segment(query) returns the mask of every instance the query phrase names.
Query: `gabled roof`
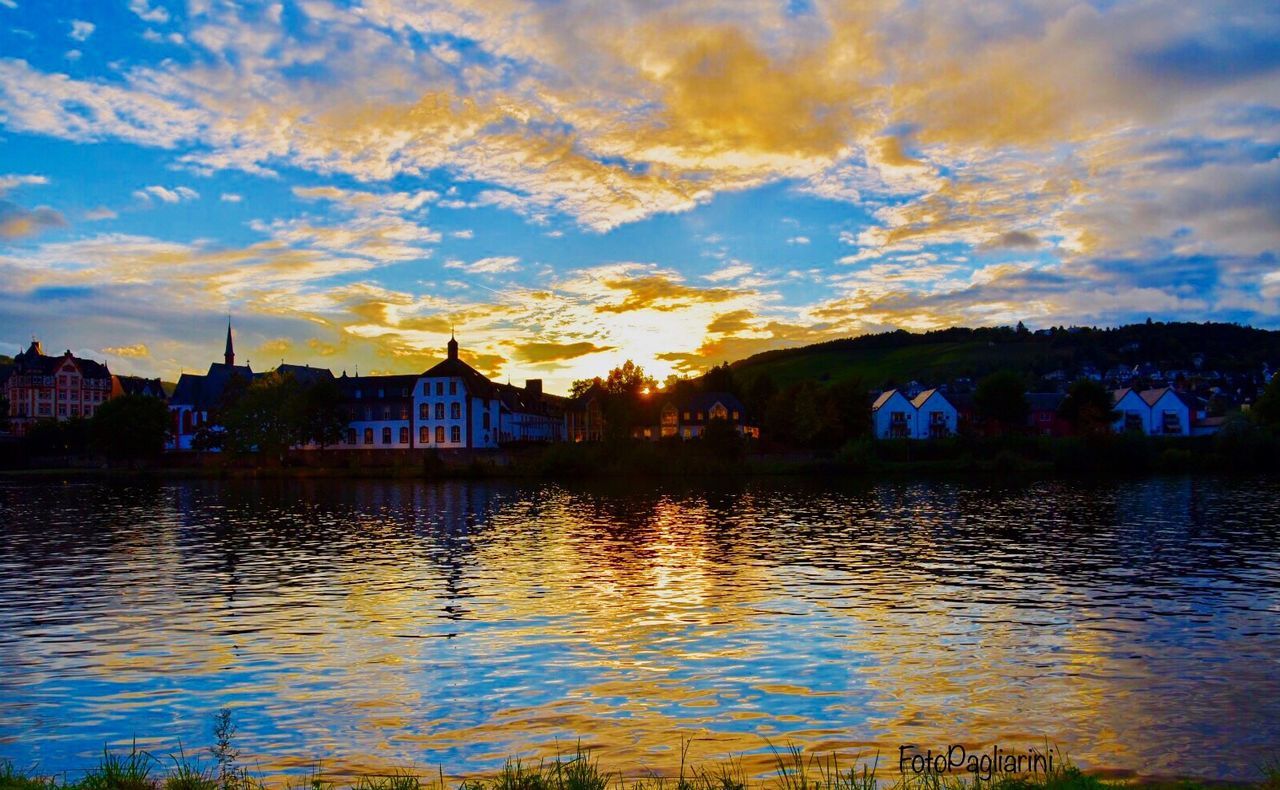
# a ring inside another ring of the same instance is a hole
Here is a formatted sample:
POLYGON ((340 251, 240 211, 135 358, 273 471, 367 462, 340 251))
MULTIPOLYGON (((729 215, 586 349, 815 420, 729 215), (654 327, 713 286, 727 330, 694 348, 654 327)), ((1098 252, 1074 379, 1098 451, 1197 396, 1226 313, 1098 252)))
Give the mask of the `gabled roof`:
POLYGON ((911 401, 912 405, 917 409, 921 408, 928 400, 936 395, 941 398, 950 405, 950 401, 939 391, 936 389, 928 389, 921 392, 911 401))
POLYGON ((495 383, 493 387, 502 407, 511 412, 518 412, 556 416, 562 415, 570 399, 544 393, 536 393, 525 387, 518 387, 514 385, 495 383))
POLYGON ((113 377, 117 384, 121 395, 141 395, 163 399, 165 395, 162 383, 159 378, 148 379, 143 377, 127 375, 119 375, 113 377))
POLYGON ((359 401, 380 401, 378 391, 382 392, 381 401, 401 400, 412 397, 419 377, 413 374, 342 377, 336 379, 340 393, 345 400, 356 400, 355 392, 360 391, 359 401))
POLYGON ((206 375, 190 374, 182 374, 169 401, 177 405, 189 405, 198 410, 206 411, 217 407, 229 382, 235 377, 241 378, 247 383, 252 381, 254 375, 248 365, 240 366, 229 366, 224 363, 212 363, 206 375))
POLYGON ((1148 406, 1154 406, 1161 398, 1170 393, 1184 405, 1193 410, 1196 408, 1196 404, 1190 400, 1187 396, 1171 387, 1163 387, 1142 391, 1139 395, 1148 406))
POLYGON ((714 392, 697 393, 686 400, 684 407, 696 411, 708 412, 716 403, 720 403, 731 412, 736 410, 741 414, 746 410, 740 400, 732 394, 727 392, 714 392))
POLYGON ((426 378, 435 378, 454 377, 462 379, 464 385, 470 394, 483 397, 493 397, 493 385, 488 378, 458 358, 448 358, 421 374, 426 378))
POLYGON ((872 405, 872 411, 878 410, 882 406, 895 395, 900 392, 896 389, 891 389, 883 392, 876 398, 872 405))
POLYGON ((313 368, 309 365, 301 365, 282 363, 273 371, 281 375, 291 374, 298 381, 305 384, 309 384, 319 380, 335 378, 328 368, 313 368))
POLYGON ((1137 392, 1130 388, 1127 387, 1111 391, 1111 396, 1113 405, 1118 404, 1129 392, 1137 392))
POLYGON ((14 357, 12 373, 27 374, 53 375, 66 359, 72 360, 83 377, 93 379, 110 379, 111 375, 107 366, 102 363, 72 355, 69 349, 63 355, 55 356, 44 355, 40 343, 34 340, 28 348, 14 357))

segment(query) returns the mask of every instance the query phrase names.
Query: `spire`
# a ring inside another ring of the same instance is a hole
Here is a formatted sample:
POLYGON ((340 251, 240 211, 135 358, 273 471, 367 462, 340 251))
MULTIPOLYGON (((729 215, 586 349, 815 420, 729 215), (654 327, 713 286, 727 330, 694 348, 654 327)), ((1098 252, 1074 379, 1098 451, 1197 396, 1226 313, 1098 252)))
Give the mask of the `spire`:
POLYGON ((458 345, 451 328, 451 338, 447 345, 447 355, 449 359, 458 359, 458 345))
POLYGON ((232 330, 229 315, 228 320, 225 351, 224 354, 224 361, 227 366, 234 366, 234 362, 235 356, 233 347, 232 330))

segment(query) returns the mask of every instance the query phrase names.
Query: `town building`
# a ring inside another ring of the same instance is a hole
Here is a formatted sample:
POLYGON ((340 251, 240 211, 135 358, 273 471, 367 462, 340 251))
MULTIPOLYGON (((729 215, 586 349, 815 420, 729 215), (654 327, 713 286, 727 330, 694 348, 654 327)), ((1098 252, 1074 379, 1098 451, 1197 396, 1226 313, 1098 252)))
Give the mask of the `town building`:
POLYGON ((202 427, 217 428, 210 424, 212 416, 225 401, 229 389, 248 386, 252 382, 254 375, 248 364, 241 366, 236 366, 231 325, 228 321, 223 363, 212 363, 205 375, 182 373, 169 400, 169 409, 171 418, 170 435, 166 446, 172 450, 191 450, 196 436, 202 427))
POLYGON ((694 393, 683 397, 655 398, 632 428, 632 437, 653 440, 677 437, 685 440, 700 438, 712 422, 718 420, 731 427, 734 433, 747 438, 759 438, 759 428, 748 416, 746 408, 735 395, 725 392, 694 393))
POLYGON ((1179 436, 1208 435, 1214 433, 1222 424, 1221 417, 1209 417, 1199 399, 1170 386, 1139 391, 1129 388, 1115 391, 1111 394, 1117 416, 1112 428, 1118 432, 1137 432, 1152 436, 1179 436))
POLYGON ((112 397, 117 397, 125 395, 137 395, 162 399, 168 399, 160 378, 149 378, 127 375, 112 375, 112 397))
POLYGON ((873 432, 877 439, 936 439, 956 435, 959 423, 959 414, 955 405, 938 389, 924 389, 910 399, 900 390, 890 389, 880 394, 873 402, 871 408, 873 432))
POLYGON ((33 339, 29 347, 16 355, 4 381, 2 391, 9 404, 10 431, 17 436, 24 435, 35 422, 46 420, 64 421, 77 418, 91 418, 98 407, 112 396, 113 378, 106 364, 74 356, 68 348, 62 356, 46 356, 39 341, 33 339))
POLYGON ((371 450, 408 449, 414 446, 414 388, 419 380, 417 375, 348 376, 344 373, 336 380, 348 421, 343 439, 335 448, 342 449, 366 449, 371 450))

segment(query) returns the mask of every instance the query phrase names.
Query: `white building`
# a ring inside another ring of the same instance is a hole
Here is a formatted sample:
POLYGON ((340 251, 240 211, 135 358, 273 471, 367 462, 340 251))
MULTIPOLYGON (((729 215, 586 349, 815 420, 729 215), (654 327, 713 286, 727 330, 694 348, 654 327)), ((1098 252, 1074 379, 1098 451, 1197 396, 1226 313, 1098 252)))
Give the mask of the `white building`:
POLYGON ((910 401, 900 390, 892 389, 882 393, 874 400, 871 411, 875 438, 935 439, 955 435, 958 423, 958 412, 954 405, 937 389, 923 390, 910 401))
POLYGON ((958 411, 943 394, 934 388, 922 392, 913 399, 912 404, 916 412, 916 427, 915 438, 922 439, 944 438, 956 434, 958 419, 958 411))
POLYGON ((1112 396, 1117 418, 1112 428, 1118 432, 1138 432, 1153 436, 1191 436, 1197 419, 1205 417, 1190 399, 1172 388, 1167 387, 1140 391, 1130 388, 1114 391, 1112 396))
POLYGON ((881 393, 872 404, 872 419, 875 437, 880 439, 903 438, 914 438, 916 434, 916 425, 917 409, 898 389, 892 389, 881 393))

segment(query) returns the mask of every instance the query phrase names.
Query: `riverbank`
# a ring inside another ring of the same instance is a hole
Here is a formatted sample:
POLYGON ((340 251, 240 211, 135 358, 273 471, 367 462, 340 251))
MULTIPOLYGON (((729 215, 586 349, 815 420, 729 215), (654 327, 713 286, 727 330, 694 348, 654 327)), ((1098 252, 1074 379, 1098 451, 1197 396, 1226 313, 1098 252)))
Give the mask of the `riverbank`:
POLYGON ((3 476, 33 478, 53 477, 272 478, 430 479, 511 478, 554 479, 767 476, 933 477, 998 475, 1004 478, 1129 478, 1154 474, 1272 474, 1280 472, 1280 441, 1266 433, 1233 436, 1164 438, 1129 435, 1061 438, 1011 436, 995 438, 952 438, 933 441, 895 441, 857 440, 830 452, 762 452, 744 445, 713 447, 700 442, 652 442, 630 441, 572 444, 534 445, 496 450, 325 450, 293 451, 278 459, 210 453, 168 454, 144 463, 112 466, 93 458, 30 459, 0 471, 3 476))
POLYGON ((126 753, 105 750, 99 764, 71 780, 66 772, 23 771, 0 759, 0 790, 266 790, 277 787, 289 790, 614 790, 1218 790, 1225 788, 1280 790, 1280 760, 1259 768, 1259 778, 1253 782, 1221 782, 1192 779, 1107 779, 1083 772, 1058 751, 1052 749, 1034 770, 1018 773, 990 769, 958 767, 947 773, 905 771, 891 778, 879 774, 880 756, 847 764, 834 755, 804 755, 799 748, 773 749, 771 770, 764 776, 748 776, 740 762, 730 761, 709 766, 687 766, 683 762, 673 775, 649 773, 634 776, 607 769, 589 750, 577 749, 573 755, 535 762, 510 757, 499 772, 447 776, 441 766, 434 774, 404 770, 393 774, 345 775, 326 774, 318 764, 303 776, 271 778, 260 776, 237 762, 238 754, 225 745, 208 750, 214 758, 206 761, 182 753, 162 759, 136 748, 126 753))

